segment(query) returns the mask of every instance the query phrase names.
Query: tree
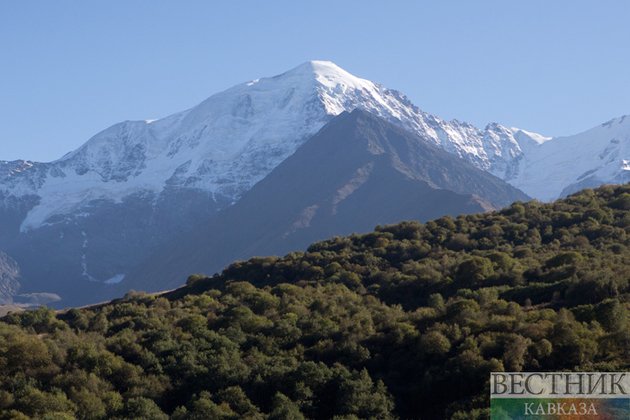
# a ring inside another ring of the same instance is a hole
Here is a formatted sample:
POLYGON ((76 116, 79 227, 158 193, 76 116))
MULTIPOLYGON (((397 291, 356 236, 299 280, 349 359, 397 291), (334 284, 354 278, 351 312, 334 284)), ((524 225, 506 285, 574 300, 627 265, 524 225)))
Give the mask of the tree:
POLYGON ((303 420, 304 417, 299 408, 297 404, 290 400, 287 396, 280 392, 278 392, 274 397, 273 401, 272 410, 269 416, 269 420, 303 420))
POLYGON ((168 420, 168 416, 160 409, 154 401, 143 397, 136 397, 128 400, 125 405, 123 412, 123 418, 131 420, 168 420))
POLYGON ((420 337, 420 341, 421 351, 429 355, 438 355, 438 356, 446 354, 451 349, 451 344, 449 340, 439 331, 434 330, 428 332, 420 337))
POLYGON ((490 277, 494 274, 493 264, 489 259, 477 256, 474 256, 464 261, 458 266, 455 276, 456 280, 461 283, 462 286, 479 286, 482 282, 490 277))

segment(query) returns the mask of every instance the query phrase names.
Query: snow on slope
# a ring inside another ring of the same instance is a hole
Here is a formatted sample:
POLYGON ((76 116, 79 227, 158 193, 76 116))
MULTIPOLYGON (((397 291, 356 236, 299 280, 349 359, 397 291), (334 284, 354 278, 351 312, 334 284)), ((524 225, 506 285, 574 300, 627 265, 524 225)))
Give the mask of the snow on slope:
POLYGON ((593 187, 606 183, 621 183, 630 181, 630 168, 628 164, 630 157, 630 116, 615 119, 580 134, 564 137, 558 137, 527 150, 525 158, 520 166, 520 171, 510 182, 529 195, 544 200, 551 200, 587 187, 593 187))

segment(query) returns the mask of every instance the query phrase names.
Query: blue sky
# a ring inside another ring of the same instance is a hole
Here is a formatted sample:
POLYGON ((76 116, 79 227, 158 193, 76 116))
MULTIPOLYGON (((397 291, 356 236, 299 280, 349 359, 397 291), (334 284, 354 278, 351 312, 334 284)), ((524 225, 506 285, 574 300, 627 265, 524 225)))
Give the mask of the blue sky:
POLYGON ((630 111, 630 1, 529 0, 525 1, 308 1, 170 1, 110 0, 106 2, 5 0, 0 3, 0 159, 53 160, 75 148, 97 132, 121 120, 158 118, 190 107, 214 93, 246 80, 278 74, 310 59, 330 59, 352 73, 406 93, 422 109, 448 119, 455 118, 482 126, 491 121, 552 135, 573 134, 630 111))

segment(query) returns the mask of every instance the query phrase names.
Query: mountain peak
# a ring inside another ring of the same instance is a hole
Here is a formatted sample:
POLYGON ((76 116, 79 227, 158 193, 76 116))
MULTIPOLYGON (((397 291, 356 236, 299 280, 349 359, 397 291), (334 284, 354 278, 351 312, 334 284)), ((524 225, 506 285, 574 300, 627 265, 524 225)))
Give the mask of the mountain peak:
POLYGON ((312 78, 320 85, 326 88, 333 89, 337 89, 336 93, 343 93, 344 89, 360 89, 369 88, 373 89, 375 84, 369 80, 363 79, 352 74, 331 61, 319 60, 312 60, 303 63, 296 67, 274 78, 282 78, 288 76, 304 78, 312 78))
POLYGON ((331 61, 327 60, 310 60, 305 62, 304 62, 293 69, 288 71, 298 70, 299 69, 307 71, 312 70, 316 72, 334 71, 345 71, 339 66, 335 63, 331 61))
POLYGON ((344 73, 349 75, 350 73, 343 69, 332 61, 322 60, 310 60, 303 63, 282 74, 296 73, 325 75, 336 74, 344 73))

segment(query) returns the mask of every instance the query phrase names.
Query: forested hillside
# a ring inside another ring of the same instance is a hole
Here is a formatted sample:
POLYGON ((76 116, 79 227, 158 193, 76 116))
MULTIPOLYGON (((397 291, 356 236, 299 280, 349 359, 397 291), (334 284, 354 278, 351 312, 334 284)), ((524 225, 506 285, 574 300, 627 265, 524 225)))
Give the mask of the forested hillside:
POLYGON ((306 252, 237 262, 215 277, 191 276, 186 287, 160 296, 134 293, 109 304, 59 313, 44 309, 6 316, 0 324, 0 408, 1 418, 37 418, 222 419, 378 418, 483 418, 487 415, 489 372, 504 370, 627 370, 630 366, 629 276, 630 272, 630 185, 585 191, 551 204, 517 203, 500 212, 440 219, 423 224, 411 222, 377 228, 373 233, 332 239, 312 245, 306 252))

